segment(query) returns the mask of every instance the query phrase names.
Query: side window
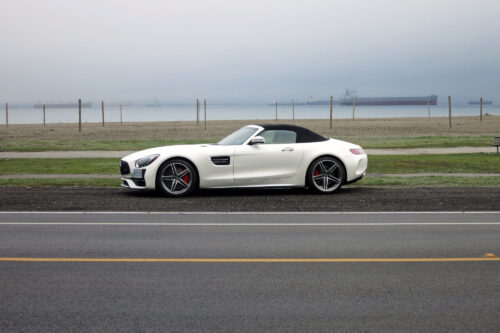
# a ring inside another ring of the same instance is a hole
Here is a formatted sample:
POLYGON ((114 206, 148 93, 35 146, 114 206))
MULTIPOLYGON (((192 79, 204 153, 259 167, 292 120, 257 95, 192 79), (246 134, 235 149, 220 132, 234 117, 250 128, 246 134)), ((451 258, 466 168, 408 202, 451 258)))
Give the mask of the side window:
POLYGON ((279 144, 296 143, 297 137, 297 136, 296 132, 287 130, 266 130, 259 134, 260 136, 264 137, 265 141, 265 144, 279 144))

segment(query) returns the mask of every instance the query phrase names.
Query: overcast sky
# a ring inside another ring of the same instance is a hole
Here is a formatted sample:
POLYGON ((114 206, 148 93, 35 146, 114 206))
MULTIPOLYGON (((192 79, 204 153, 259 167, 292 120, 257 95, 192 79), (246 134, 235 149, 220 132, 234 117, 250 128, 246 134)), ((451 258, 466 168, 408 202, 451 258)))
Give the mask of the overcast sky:
POLYGON ((340 96, 345 88, 356 89, 359 96, 415 96, 435 93, 441 96, 452 95, 459 101, 482 95, 500 101, 500 1, 423 0, 413 1, 398 0, 296 1, 237 1, 183 1, 31 0, 0 0, 0 102, 59 102, 81 98, 85 100, 134 101, 190 102, 197 97, 206 98, 213 102, 265 102, 276 99, 340 96))

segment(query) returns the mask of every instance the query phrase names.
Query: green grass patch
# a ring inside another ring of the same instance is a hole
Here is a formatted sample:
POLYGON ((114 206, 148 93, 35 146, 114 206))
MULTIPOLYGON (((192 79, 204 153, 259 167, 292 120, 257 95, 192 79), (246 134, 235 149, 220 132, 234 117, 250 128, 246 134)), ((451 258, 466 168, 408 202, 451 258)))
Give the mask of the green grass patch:
POLYGON ((434 186, 465 187, 481 187, 500 186, 500 176, 470 177, 442 176, 425 176, 423 177, 367 177, 354 184, 354 186, 379 187, 379 186, 396 187, 411 187, 434 186))
MULTIPOLYGON (((476 153, 474 154, 421 155, 377 155, 369 156, 369 160, 368 173, 416 173, 429 172, 452 173, 500 173, 500 155, 483 153, 476 153)), ((72 158, 68 159, 4 159, 0 160, 0 174, 119 174, 119 159, 81 158, 82 159, 72 158)))
MULTIPOLYGON (((210 143, 218 141, 217 139, 209 140, 33 140, 18 140, 0 141, 0 149, 4 151, 18 151, 22 152, 41 151, 85 151, 100 150, 109 151, 132 150, 132 151, 167 145, 210 143)), ((476 147, 490 146, 494 136, 428 136, 426 137, 351 137, 340 138, 360 145, 367 149, 414 148, 455 147, 467 146, 476 147)))
POLYGON ((37 158, 35 159, 0 159, 0 174, 119 174, 119 159, 113 159, 85 158, 79 159, 75 158, 61 159, 55 159, 37 158))
POLYGON ((120 187, 121 181, 120 179, 0 179, 0 186, 11 187, 29 187, 52 186, 61 186, 90 187, 120 187))
POLYGON ((420 173, 424 172, 459 173, 500 173, 500 154, 476 153, 472 154, 448 154, 426 155, 375 155, 369 156, 368 168, 368 172, 373 173, 420 173))
POLYGON ((107 151, 140 150, 155 147, 170 145, 172 145, 206 143, 214 142, 217 140, 129 140, 11 140, 7 142, 0 142, 0 148, 4 151, 17 151, 22 152, 45 151, 89 151, 100 150, 107 151))
POLYGON ((345 138, 346 141, 351 141, 362 146, 364 149, 380 149, 403 148, 427 148, 450 147, 460 147, 464 146, 473 147, 479 147, 490 146, 494 136, 428 136, 426 137, 387 137, 345 138))

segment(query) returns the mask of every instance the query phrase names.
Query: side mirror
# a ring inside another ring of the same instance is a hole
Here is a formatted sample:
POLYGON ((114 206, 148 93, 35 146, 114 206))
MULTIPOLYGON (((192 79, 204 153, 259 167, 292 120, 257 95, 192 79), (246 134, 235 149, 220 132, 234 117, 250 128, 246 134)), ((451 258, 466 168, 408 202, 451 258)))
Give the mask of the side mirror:
POLYGON ((263 144, 265 143, 265 139, 261 136, 254 136, 256 137, 252 138, 251 143, 252 145, 259 144, 263 144))

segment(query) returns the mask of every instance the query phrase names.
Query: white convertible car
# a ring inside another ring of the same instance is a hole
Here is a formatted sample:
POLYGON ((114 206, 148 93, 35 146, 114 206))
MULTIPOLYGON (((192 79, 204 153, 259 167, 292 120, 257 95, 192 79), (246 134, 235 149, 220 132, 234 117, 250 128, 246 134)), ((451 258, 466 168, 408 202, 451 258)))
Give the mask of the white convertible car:
POLYGON ((306 187, 318 193, 331 193, 340 189, 342 185, 360 180, 365 174, 367 167, 367 156, 360 146, 339 140, 326 138, 307 129, 291 125, 271 124, 269 125, 251 125, 243 127, 215 144, 204 144, 167 146, 143 150, 124 157, 120 163, 120 171, 122 175, 122 186, 134 189, 156 189, 168 196, 176 197, 187 195, 199 188, 266 187, 306 187))

